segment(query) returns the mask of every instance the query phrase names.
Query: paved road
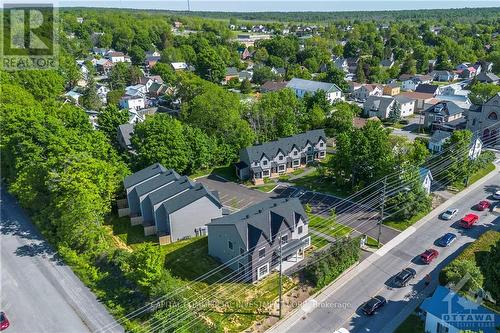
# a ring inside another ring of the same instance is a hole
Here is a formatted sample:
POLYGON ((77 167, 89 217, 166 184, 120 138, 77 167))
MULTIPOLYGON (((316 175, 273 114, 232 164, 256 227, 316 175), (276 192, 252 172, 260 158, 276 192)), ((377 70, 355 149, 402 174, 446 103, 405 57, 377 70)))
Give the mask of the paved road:
POLYGON ((424 278, 426 274, 430 274, 435 284, 440 270, 463 250, 467 245, 476 239, 487 230, 500 230, 500 217, 488 212, 476 212, 480 217, 480 223, 470 230, 464 230, 457 227, 456 220, 468 212, 472 211, 472 205, 485 198, 489 197, 492 191, 500 189, 500 176, 498 171, 483 184, 460 198, 451 199, 442 209, 452 206, 461 209, 459 216, 453 221, 443 221, 437 217, 433 217, 414 231, 410 236, 388 251, 379 250, 359 266, 366 264, 366 270, 355 270, 337 286, 331 286, 331 292, 321 300, 321 306, 309 308, 303 307, 297 316, 292 316, 281 325, 274 328, 272 332, 313 332, 329 333, 341 327, 347 328, 351 332, 391 332, 398 326, 398 320, 405 317, 397 314, 403 314, 414 309, 419 304, 410 296, 412 292, 419 294, 424 288, 424 278), (388 304, 376 315, 370 318, 360 314, 359 307, 367 300, 374 295, 382 295, 388 300, 388 304), (391 278, 405 267, 412 267, 418 272, 414 282, 407 287, 399 289, 391 287, 391 278), (418 259, 418 254, 431 247, 439 249, 440 255, 436 261, 429 265, 421 265, 418 259), (459 237, 449 248, 437 248, 434 243, 436 239, 447 232, 453 232, 459 237), (304 310, 307 314, 302 316, 304 310))
MULTIPOLYGON (((13 198, 2 189, 1 216, 0 230, 1 240, 1 294, 0 307, 7 315, 11 324, 7 332, 11 333, 46 332, 54 333, 63 332, 94 332, 108 324, 115 322, 104 307, 73 273, 70 268, 55 257, 54 252, 31 223, 29 219, 13 198)), ((119 326, 112 332, 123 332, 123 328, 119 326)))

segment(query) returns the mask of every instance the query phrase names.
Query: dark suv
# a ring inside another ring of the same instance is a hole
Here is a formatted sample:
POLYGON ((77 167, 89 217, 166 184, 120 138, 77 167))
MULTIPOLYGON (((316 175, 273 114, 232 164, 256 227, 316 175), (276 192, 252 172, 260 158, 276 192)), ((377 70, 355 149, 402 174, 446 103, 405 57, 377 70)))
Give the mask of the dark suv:
POLYGON ((394 277, 394 282, 397 287, 402 287, 407 286, 408 282, 416 276, 416 272, 414 269, 410 268, 405 268, 394 277))
POLYGON ((365 314, 369 315, 373 315, 376 311, 378 309, 385 305, 387 301, 384 297, 380 296, 375 296, 368 301, 362 306, 362 310, 365 314))

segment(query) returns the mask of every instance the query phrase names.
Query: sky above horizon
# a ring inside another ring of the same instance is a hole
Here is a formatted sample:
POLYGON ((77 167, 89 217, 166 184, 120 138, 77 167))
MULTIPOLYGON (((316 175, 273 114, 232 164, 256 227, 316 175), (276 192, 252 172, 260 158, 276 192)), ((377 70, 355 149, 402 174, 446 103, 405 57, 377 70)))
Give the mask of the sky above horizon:
MULTIPOLYGON (((439 1, 419 0, 414 0, 410 1, 406 0, 328 0, 318 1, 296 0, 276 0, 272 1, 260 0, 220 0, 216 1, 206 0, 189 0, 191 11, 213 11, 236 12, 270 12, 317 11, 321 12, 342 11, 362 11, 395 10, 436 9, 459 8, 496 7, 500 6, 499 0, 472 0, 468 1, 462 0, 443 0, 439 1)), ((120 8, 150 9, 165 10, 187 10, 188 6, 188 0, 161 1, 157 0, 136 1, 124 0, 58 0, 57 2, 60 7, 97 7, 120 8)), ((13 2, 7 0, 3 0, 6 2, 13 2)), ((46 0, 43 2, 52 2, 46 0)), ((29 1, 32 3, 37 1, 29 1)))

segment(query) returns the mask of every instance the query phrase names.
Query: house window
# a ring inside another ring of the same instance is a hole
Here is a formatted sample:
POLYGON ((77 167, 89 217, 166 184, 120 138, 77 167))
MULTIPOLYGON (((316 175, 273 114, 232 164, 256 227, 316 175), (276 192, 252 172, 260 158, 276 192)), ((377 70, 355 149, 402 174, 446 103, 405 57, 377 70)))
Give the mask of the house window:
POLYGON ((233 250, 233 243, 230 241, 228 241, 228 248, 231 250, 233 250))
POLYGON ((298 155, 298 152, 295 150, 293 154, 294 156, 298 155))
POLYGON ((265 258, 266 254, 265 248, 261 248, 263 249, 260 249, 258 253, 259 257, 259 260, 265 258))
POLYGON ((288 235, 283 235, 281 238, 281 244, 284 245, 288 243, 288 235))
POLYGON ((298 160, 294 160, 293 162, 293 166, 299 166, 300 162, 300 160, 296 159, 298 160))
POLYGON ((264 178, 265 177, 269 177, 269 172, 271 171, 267 170, 264 170, 263 173, 264 178))
POLYGON ((267 160, 263 160, 262 162, 264 166, 267 166, 267 160))
POLYGON ((279 157, 280 162, 281 161, 283 160, 283 156, 281 154, 279 157))
POLYGON ((312 151, 312 147, 310 145, 307 149, 309 152, 312 151))
POLYGON ((299 235, 302 234, 303 230, 303 226, 299 226, 298 229, 298 233, 299 235))
POLYGON ((322 142, 320 142, 319 146, 322 147, 324 146, 324 143, 322 142))
POLYGON ((281 172, 285 171, 285 165, 283 164, 278 166, 278 171, 281 172))
POLYGON ((447 333, 449 332, 449 328, 445 326, 439 322, 438 321, 437 326, 436 332, 439 333, 447 333))
POLYGON ((261 266, 257 269, 257 277, 259 280, 269 274, 269 263, 266 264, 261 266))
POLYGON ((324 157, 325 156, 325 152, 320 152, 320 157, 324 157))
POLYGON ((306 238, 302 240, 302 241, 304 245, 304 249, 310 246, 310 237, 306 237, 306 238))

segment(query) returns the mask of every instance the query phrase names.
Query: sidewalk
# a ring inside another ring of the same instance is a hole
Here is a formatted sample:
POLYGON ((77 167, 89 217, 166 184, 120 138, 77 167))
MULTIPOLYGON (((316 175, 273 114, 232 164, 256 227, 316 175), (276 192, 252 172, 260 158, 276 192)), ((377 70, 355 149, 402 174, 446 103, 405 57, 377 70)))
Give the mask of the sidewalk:
MULTIPOLYGON (((336 291, 355 276, 363 271, 397 245, 414 233, 417 229, 442 212, 442 206, 452 204, 470 192, 481 186, 488 181, 495 177, 499 177, 499 172, 500 168, 498 163, 495 163, 495 170, 462 191, 450 199, 444 202, 433 210, 423 218, 402 232, 397 236, 379 249, 373 254, 356 266, 347 271, 338 279, 331 284, 318 294, 309 298, 304 304, 318 304, 325 301, 336 291)), ((286 333, 290 327, 291 327, 309 313, 313 311, 314 307, 303 306, 297 308, 292 311, 283 319, 267 330, 268 333, 286 333)), ((401 322, 413 311, 414 307, 407 306, 404 310, 397 315, 390 323, 391 327, 398 327, 401 322)), ((416 303, 411 304, 416 305, 416 303)))

